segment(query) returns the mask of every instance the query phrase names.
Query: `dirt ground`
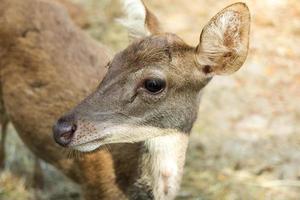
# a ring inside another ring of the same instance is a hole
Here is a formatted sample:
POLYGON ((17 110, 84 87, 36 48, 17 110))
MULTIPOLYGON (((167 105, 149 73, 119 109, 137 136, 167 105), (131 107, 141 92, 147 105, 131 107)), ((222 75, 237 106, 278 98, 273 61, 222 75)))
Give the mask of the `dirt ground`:
MULTIPOLYGON (((300 199, 300 65, 300 0, 246 0, 252 14, 250 50, 246 63, 235 75, 223 77, 215 77, 206 89, 200 108, 199 117, 193 129, 182 186, 178 199, 193 200, 207 199, 226 200, 292 200, 300 199)), ((201 29, 212 16, 224 7, 236 1, 222 0, 145 0, 146 4, 158 15, 166 31, 176 33, 192 45, 197 46, 201 29)), ((125 47, 128 41, 126 31, 114 21, 115 17, 120 16, 120 12, 117 8, 116 0, 73 0, 87 10, 87 30, 90 34, 116 51, 125 47)), ((0 175, 0 199, 34 199, 32 190, 27 187, 26 178, 31 177, 32 156, 17 139, 11 126, 11 133, 8 139, 8 170, 0 175)), ((80 199, 79 195, 76 191, 76 186, 72 185, 50 166, 44 165, 49 186, 45 193, 50 193, 43 199, 80 199), (70 196, 59 196, 66 191, 70 196), (60 181, 60 187, 52 184, 60 181)))

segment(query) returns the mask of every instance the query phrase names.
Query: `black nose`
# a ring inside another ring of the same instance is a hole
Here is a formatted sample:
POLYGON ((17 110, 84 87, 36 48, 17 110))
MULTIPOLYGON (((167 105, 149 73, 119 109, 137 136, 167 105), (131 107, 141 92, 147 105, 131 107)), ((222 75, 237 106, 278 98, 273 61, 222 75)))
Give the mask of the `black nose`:
POLYGON ((66 147, 67 145, 71 143, 72 139, 77 128, 77 127, 73 120, 64 117, 60 119, 59 119, 55 125, 53 127, 53 133, 55 141, 62 146, 66 147))

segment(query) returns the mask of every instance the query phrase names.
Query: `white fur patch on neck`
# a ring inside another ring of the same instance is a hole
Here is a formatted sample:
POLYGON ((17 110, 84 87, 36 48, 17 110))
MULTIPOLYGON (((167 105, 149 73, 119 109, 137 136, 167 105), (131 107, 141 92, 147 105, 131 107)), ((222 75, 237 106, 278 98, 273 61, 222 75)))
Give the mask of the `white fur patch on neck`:
POLYGON ((147 27, 146 26, 146 9, 142 1, 140 0, 122 0, 123 8, 124 11, 126 15, 126 17, 121 19, 118 19, 118 23, 119 22, 128 29, 129 33, 130 39, 144 37, 150 35, 150 33, 147 27))
POLYGON ((150 157, 148 161, 151 167, 150 171, 152 178, 152 184, 153 194, 156 200, 170 200, 175 198, 180 185, 185 158, 186 151, 188 142, 188 136, 182 133, 172 134, 167 136, 163 136, 150 139, 145 142, 146 147, 149 151, 150 157))

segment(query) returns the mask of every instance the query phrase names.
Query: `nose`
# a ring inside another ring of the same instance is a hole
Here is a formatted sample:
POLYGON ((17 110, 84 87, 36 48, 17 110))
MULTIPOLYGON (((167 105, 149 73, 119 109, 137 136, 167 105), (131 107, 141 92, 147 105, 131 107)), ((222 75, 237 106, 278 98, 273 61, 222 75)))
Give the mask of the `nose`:
POLYGON ((62 146, 65 147, 69 144, 71 143, 72 139, 77 128, 77 127, 73 120, 71 120, 65 117, 63 117, 59 119, 53 127, 53 135, 56 142, 62 146))

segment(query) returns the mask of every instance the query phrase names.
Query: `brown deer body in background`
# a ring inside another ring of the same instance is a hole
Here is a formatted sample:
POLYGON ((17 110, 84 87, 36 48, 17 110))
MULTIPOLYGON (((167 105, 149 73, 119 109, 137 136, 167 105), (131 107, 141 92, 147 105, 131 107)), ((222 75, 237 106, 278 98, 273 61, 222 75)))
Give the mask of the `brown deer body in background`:
MULTIPOLYGON (((4 104, 2 96, 2 92, 1 79, 0 80, 0 121, 1 129, 0 156, 0 169, 4 169, 5 167, 5 144, 7 133, 7 131, 9 120, 5 110, 4 104)), ((79 26, 83 28, 87 27, 89 24, 88 25, 87 15, 84 10, 78 5, 71 2, 67 0, 55 0, 64 5, 71 17, 74 22, 79 26)), ((39 160, 36 156, 35 160, 34 179, 33 186, 35 186, 39 188, 42 188, 43 184, 43 178, 41 175, 41 169, 42 171, 39 160)), ((26 4, 27 3, 23 4, 25 6, 26 4)))
POLYGON ((56 167, 73 180, 84 187, 87 198, 96 199, 108 197, 115 199, 120 198, 120 192, 111 193, 115 186, 109 184, 114 178, 110 164, 110 156, 107 152, 101 151, 85 156, 80 160, 69 159, 66 153, 54 142, 51 129, 56 118, 77 103, 95 88, 106 72, 106 66, 110 59, 107 50, 74 25, 64 10, 55 2, 40 0, 0 0, 0 23, 1 27, 0 34, 0 67, 2 96, 0 96, 10 120, 13 124, 22 140, 35 155, 56 167), (103 182, 107 182, 107 191, 99 187, 103 182), (107 175, 100 177, 102 171, 108 171, 107 175), (108 159, 105 166, 101 163, 108 159), (87 168, 81 170, 81 166, 87 168))
POLYGON ((201 36, 201 43, 196 49, 188 46, 176 36, 162 33, 155 18, 143 5, 140 1, 125 1, 129 18, 122 23, 129 28, 134 43, 114 58, 112 62, 106 48, 98 44, 74 26, 64 11, 56 5, 42 0, 0 0, 0 55, 2 98, 9 117, 21 138, 34 154, 53 165, 76 182, 82 185, 86 199, 173 199, 179 187, 188 139, 188 134, 196 117, 199 103, 198 93, 214 74, 230 73, 239 69, 244 61, 247 53, 249 25, 249 13, 244 4, 236 4, 222 11, 206 26, 201 36), (51 128, 56 118, 76 104, 95 89, 105 75, 104 79, 97 91, 67 116, 61 119, 54 129, 57 142, 64 146, 68 146, 83 151, 91 151, 103 144, 111 144, 110 151, 100 150, 84 155, 79 159, 68 159, 59 146, 54 143, 51 134, 51 128), (109 62, 109 71, 106 77, 107 66, 109 62), (177 72, 170 69, 182 69, 177 72), (181 107, 182 101, 187 107, 181 107), (164 113, 159 113, 160 108, 164 113))

